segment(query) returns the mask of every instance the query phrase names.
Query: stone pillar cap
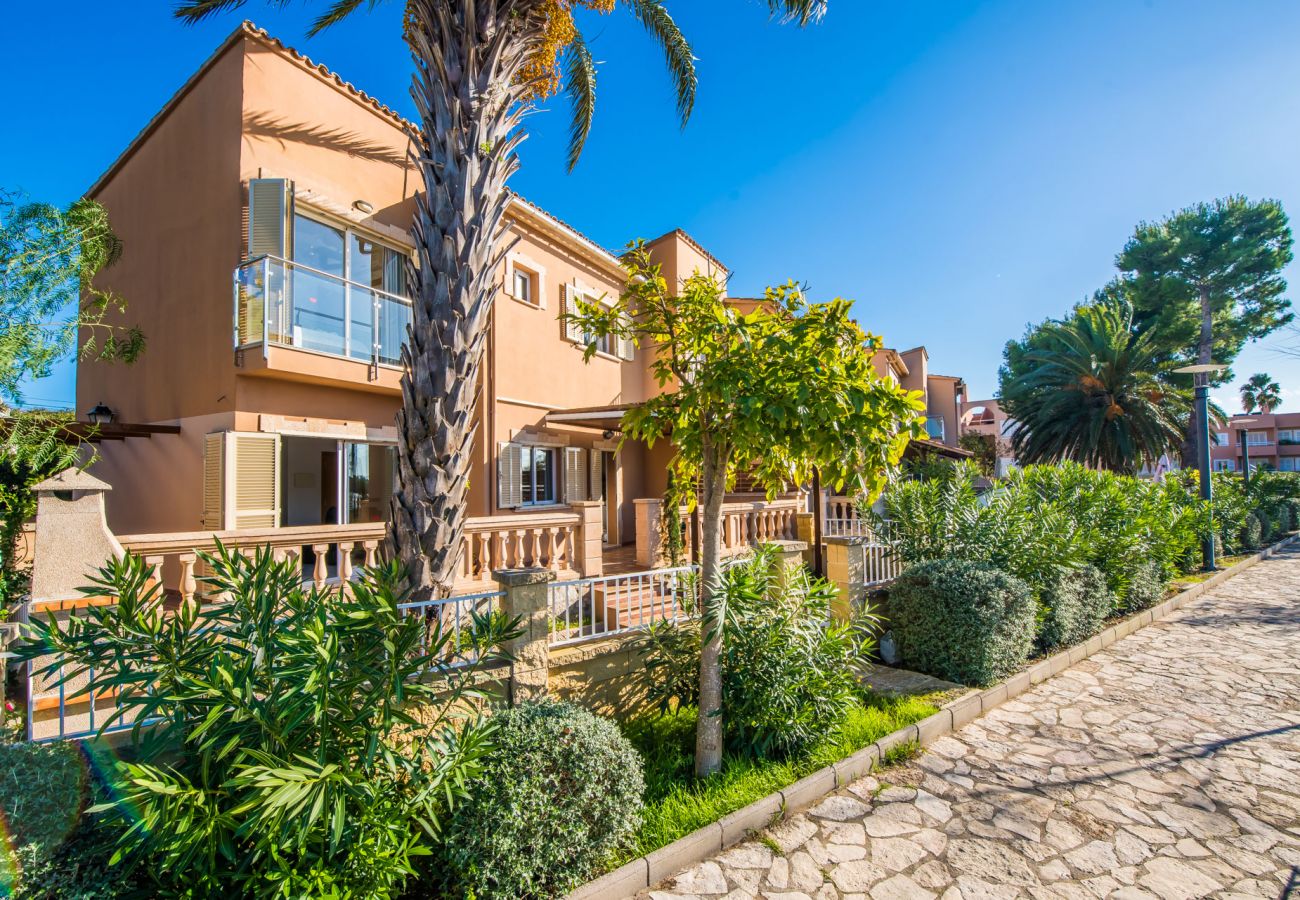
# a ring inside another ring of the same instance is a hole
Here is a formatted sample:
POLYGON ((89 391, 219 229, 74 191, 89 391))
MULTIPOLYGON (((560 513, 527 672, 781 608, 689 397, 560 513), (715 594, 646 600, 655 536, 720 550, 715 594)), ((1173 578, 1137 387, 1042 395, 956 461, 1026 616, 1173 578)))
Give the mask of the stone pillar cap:
POLYGON ((521 568, 494 570, 492 574, 494 579, 503 587, 517 587, 550 582, 555 580, 556 576, 554 572, 548 569, 533 567, 529 568, 521 568))
POLYGON ((87 471, 75 467, 71 467, 35 485, 30 489, 34 492, 75 491, 112 491, 111 485, 91 475, 87 471))
POLYGON ((809 543, 797 540, 773 540, 765 542, 765 544, 777 547, 785 551, 797 552, 801 552, 809 549, 809 543))

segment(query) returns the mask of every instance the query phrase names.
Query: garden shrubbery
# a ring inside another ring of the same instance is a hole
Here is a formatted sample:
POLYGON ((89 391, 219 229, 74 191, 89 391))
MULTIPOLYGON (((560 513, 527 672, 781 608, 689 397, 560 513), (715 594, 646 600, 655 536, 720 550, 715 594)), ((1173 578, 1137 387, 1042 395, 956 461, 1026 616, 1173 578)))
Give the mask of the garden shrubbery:
POLYGON ((1090 565, 1060 573, 1039 598, 1040 617, 1037 633, 1037 648, 1043 652, 1051 652, 1058 648, 1071 646, 1083 641, 1100 630, 1106 618, 1113 613, 1116 601, 1099 569, 1090 565))
POLYGON ((903 664, 957 683, 983 685, 999 680, 1023 665, 1032 649, 1035 627, 1035 602, 1033 592, 1025 582, 987 564, 947 558, 920 564, 907 569, 890 590, 888 614, 903 664))
MULTIPOLYGON (((921 597, 928 603, 943 590, 951 589, 947 602, 956 608, 967 609, 966 590, 956 580, 931 579, 931 568, 918 571, 929 587, 920 592, 910 577, 918 568, 944 560, 976 563, 1013 576, 1026 584, 1037 605, 1035 643, 1041 652, 1079 643, 1100 629, 1113 612, 1139 610, 1158 603, 1172 577, 1200 568, 1200 544, 1209 522, 1208 509, 1197 495, 1194 471, 1157 482, 1092 470, 1073 463, 1029 467, 1014 472, 981 495, 976 489, 977 472, 972 465, 949 465, 925 480, 910 480, 892 486, 884 497, 890 550, 909 567, 892 590, 888 609, 905 664, 937 666, 924 670, 949 678, 955 662, 948 666, 924 653, 908 652, 899 618, 919 620, 907 607, 921 597)), ((1228 552, 1259 549, 1263 542, 1276 540, 1293 526, 1293 511, 1300 505, 1300 475, 1262 472, 1253 477, 1248 491, 1239 477, 1215 473, 1215 542, 1228 552)), ((987 649, 990 658, 1004 658, 1003 642, 1008 636, 992 629, 980 638, 995 642, 987 649)), ((964 646, 976 632, 953 632, 951 640, 964 646)), ((984 679, 989 669, 979 666, 960 668, 984 679)))
POLYGON ((457 807, 442 840, 439 854, 452 883, 442 886, 450 895, 503 900, 561 896, 602 871, 613 853, 626 844, 638 825, 644 787, 641 758, 614 724, 570 703, 542 699, 494 714, 493 748, 481 761, 481 772, 469 785, 467 798, 457 807))
MULTIPOLYGON (((723 571, 721 590, 726 606, 721 664, 727 747, 733 754, 775 759, 800 752, 838 725, 856 701, 859 676, 874 647, 871 630, 875 618, 866 611, 852 622, 831 622, 830 607, 836 589, 827 582, 809 577, 802 568, 790 571, 784 580, 777 577, 773 552, 763 550, 723 571)), ((698 626, 661 623, 654 625, 638 643, 644 660, 648 695, 664 710, 697 703, 700 644, 698 626)))

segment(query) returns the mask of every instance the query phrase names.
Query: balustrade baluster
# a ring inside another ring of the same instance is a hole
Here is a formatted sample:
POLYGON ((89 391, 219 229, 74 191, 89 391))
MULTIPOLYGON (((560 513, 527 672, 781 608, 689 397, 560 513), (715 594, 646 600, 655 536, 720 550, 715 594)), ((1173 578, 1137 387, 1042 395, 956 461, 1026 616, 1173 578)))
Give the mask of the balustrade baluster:
POLYGON ((190 603, 196 600, 197 581, 195 577, 195 565, 198 556, 194 553, 180 553, 178 557, 180 569, 178 584, 180 599, 182 603, 190 603))
POLYGON ((369 567, 374 566, 378 564, 378 552, 379 541, 375 540, 368 540, 362 542, 365 554, 365 565, 369 567))
POLYGON ((315 555, 315 559, 312 577, 313 582, 316 587, 320 588, 324 586, 328 578, 328 567, 326 558, 329 550, 329 544, 312 544, 311 548, 315 555))
POLYGON ((352 579, 353 569, 352 553, 355 546, 355 542, 349 541, 341 541, 337 544, 338 552, 338 573, 341 583, 346 584, 352 579))

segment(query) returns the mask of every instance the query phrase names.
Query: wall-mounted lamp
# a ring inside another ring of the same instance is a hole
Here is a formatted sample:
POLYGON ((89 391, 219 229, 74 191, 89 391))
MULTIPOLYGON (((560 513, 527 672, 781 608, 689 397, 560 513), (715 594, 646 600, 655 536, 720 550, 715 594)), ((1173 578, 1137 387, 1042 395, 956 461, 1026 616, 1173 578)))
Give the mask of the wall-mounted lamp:
POLYGON ((614 435, 614 431, 606 429, 602 433, 603 439, 607 440, 611 439, 614 435))
POLYGON ((354 209, 365 214, 371 214, 374 210, 374 206, 370 202, 363 200, 355 200, 352 205, 354 209))
POLYGON ((110 424, 115 419, 115 412, 100 401, 97 405, 87 412, 87 418, 90 423, 97 426, 102 426, 110 424))

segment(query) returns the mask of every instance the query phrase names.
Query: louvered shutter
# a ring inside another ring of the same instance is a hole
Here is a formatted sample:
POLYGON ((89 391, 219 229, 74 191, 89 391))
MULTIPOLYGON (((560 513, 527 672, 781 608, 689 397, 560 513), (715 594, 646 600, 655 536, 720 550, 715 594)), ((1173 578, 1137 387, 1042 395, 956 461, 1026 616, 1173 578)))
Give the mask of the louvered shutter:
POLYGON ((632 361, 635 357, 635 341, 629 338, 620 338, 618 345, 618 354, 620 358, 626 361, 632 361))
POLYGON ((604 482, 603 475, 604 471, 605 453, 599 450, 592 450, 589 459, 589 499, 605 501, 604 482))
POLYGON ((580 448, 566 448, 564 452, 565 466, 565 502, 570 503, 588 499, 587 486, 587 450, 580 448))
POLYGON ((223 488, 225 471, 224 461, 225 433, 213 433, 204 436, 203 453, 203 493, 201 527, 206 530, 218 531, 224 529, 224 492, 223 488))
POLYGON ((516 508, 522 504, 522 449, 519 444, 499 443, 498 454, 498 470, 497 474, 498 504, 499 508, 516 508))
POLYGON ((252 258, 263 255, 286 257, 286 234, 291 202, 291 185, 286 179, 258 178, 249 180, 248 223, 248 256, 252 258))
POLYGON ((278 434, 240 434, 233 437, 234 467, 233 527, 237 529, 271 528, 278 526, 280 509, 280 443, 278 434))
MULTIPOLYGON (((578 292, 575 286, 570 284, 561 284, 562 310, 566 316, 579 313, 575 301, 578 292)), ((568 340, 585 346, 587 342, 581 329, 575 321, 565 318, 563 323, 564 327, 564 336, 568 340)))

